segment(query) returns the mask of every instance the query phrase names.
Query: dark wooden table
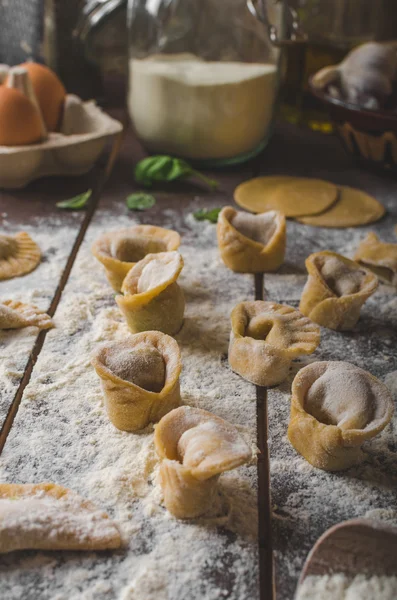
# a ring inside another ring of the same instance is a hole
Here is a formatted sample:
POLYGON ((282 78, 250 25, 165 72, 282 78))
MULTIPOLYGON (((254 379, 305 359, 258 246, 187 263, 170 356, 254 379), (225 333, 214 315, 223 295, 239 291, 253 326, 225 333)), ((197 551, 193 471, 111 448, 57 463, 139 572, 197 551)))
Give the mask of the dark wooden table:
MULTIPOLYGON (((369 451, 369 460, 365 469, 353 470, 344 478, 315 471, 299 458, 286 440, 289 382, 275 390, 256 389, 257 441, 260 452, 257 469, 259 582, 253 573, 249 596, 250 600, 291 600, 305 556, 315 541, 326 528, 346 518, 361 516, 370 509, 382 510, 396 504, 397 470, 397 445, 391 429, 369 451), (342 503, 328 495, 330 485, 351 487, 351 495, 342 503)), ((266 277, 265 286, 260 278, 240 279, 241 293, 260 299, 264 297, 297 306, 305 279, 304 258, 313 251, 327 248, 349 254, 368 229, 374 229, 386 240, 393 241, 393 226, 397 221, 397 183, 391 175, 373 173, 355 164, 342 150, 336 139, 286 125, 279 125, 269 145, 259 157, 238 168, 208 173, 220 181, 220 190, 212 194, 193 182, 155 188, 156 206, 151 210, 135 216, 142 222, 170 225, 170 221, 182 222, 182 217, 200 207, 216 207, 233 203, 233 189, 242 181, 261 174, 283 174, 325 178, 336 183, 356 186, 372 193, 387 206, 388 216, 374 227, 343 231, 310 228, 294 223, 288 223, 288 247, 286 261, 279 273, 266 277)), ((90 174, 78 179, 48 179, 32 184, 26 190, 0 193, 0 224, 5 231, 34 230, 45 222, 46 231, 64 227, 63 247, 59 249, 56 234, 45 258, 49 263, 48 276, 43 281, 41 305, 54 315, 64 296, 73 292, 73 269, 87 234, 107 215, 122 216, 128 214, 123 201, 136 188, 133 177, 133 163, 144 155, 139 145, 129 133, 124 139, 116 161, 103 160, 90 174), (94 190, 90 205, 83 213, 60 212, 54 204, 90 187, 94 190)), ((322 343, 314 358, 318 360, 350 360, 381 378, 397 370, 397 358, 393 350, 397 341, 397 309, 394 302, 395 291, 384 287, 368 304, 354 333, 343 335, 323 330, 322 343), (390 304, 390 311, 377 311, 378 303, 390 304)), ((0 441, 7 472, 17 447, 22 456, 24 440, 23 417, 16 413, 36 362, 46 347, 47 333, 24 339, 20 363, 10 385, 3 389, 0 382, 0 417, 2 425, 0 441)), ((231 566, 226 561, 213 576, 224 584, 225 598, 235 598, 231 566)), ((0 283, 0 296, 21 294, 21 280, 0 283)), ((0 340, 0 349, 6 358, 10 340, 5 334, 0 340)), ((9 569, 13 561, 8 557, 4 568, 9 569)), ((27 289, 29 281, 33 274, 24 279, 27 289)), ((17 471, 18 461, 14 461, 13 469, 17 471)), ((223 550, 227 554, 227 538, 223 550)))

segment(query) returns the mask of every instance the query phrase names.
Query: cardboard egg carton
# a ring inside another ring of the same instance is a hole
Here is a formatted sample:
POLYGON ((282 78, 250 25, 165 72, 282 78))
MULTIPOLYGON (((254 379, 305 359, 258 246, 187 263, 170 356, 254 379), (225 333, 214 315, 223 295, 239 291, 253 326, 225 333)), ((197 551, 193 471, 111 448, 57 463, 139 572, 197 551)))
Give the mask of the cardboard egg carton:
POLYGON ((73 176, 84 174, 90 170, 102 152, 109 137, 121 132, 123 128, 122 124, 105 113, 92 101, 84 102, 75 95, 67 95, 65 100, 64 111, 60 132, 50 133, 47 139, 39 143, 23 146, 0 146, 0 187, 9 189, 22 188, 32 181, 44 176, 62 175, 73 176))

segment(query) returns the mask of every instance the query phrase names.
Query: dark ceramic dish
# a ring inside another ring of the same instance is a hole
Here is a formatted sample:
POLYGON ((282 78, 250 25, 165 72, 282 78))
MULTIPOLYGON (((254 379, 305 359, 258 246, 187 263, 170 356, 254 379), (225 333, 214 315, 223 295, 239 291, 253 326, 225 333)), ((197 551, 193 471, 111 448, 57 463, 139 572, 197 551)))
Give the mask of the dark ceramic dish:
POLYGON ((347 151, 355 157, 371 163, 375 166, 397 170, 397 113, 390 111, 373 111, 361 109, 355 105, 333 98, 317 88, 309 81, 311 93, 323 103, 326 108, 335 127, 337 133, 347 151))

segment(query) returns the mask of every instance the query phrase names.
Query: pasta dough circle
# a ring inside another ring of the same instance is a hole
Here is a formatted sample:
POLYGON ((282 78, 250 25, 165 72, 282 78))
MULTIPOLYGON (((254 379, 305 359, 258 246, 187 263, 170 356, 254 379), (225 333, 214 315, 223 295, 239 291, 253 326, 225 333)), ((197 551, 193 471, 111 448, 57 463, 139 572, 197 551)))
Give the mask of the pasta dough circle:
POLYGON ((379 220, 385 214, 385 209, 383 205, 370 195, 360 190, 348 187, 342 187, 338 201, 327 210, 321 214, 312 216, 304 216, 296 219, 303 224, 319 227, 340 228, 354 227, 371 223, 379 220))
POLYGON ((260 213, 272 210, 280 211, 286 217, 296 217, 306 215, 314 215, 322 212, 328 208, 336 201, 338 194, 338 188, 333 184, 324 180, 278 176, 255 178, 241 184, 236 188, 234 196, 236 203, 250 212, 260 213))

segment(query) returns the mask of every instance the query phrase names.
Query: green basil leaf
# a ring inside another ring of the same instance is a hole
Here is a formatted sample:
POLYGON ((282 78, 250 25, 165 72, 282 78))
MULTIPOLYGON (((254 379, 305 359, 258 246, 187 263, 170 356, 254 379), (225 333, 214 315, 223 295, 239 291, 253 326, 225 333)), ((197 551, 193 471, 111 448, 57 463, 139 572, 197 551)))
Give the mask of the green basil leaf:
POLYGON ((129 210, 142 211, 150 208, 155 205, 156 199, 150 194, 143 192, 139 192, 129 195, 126 199, 126 204, 129 210))
POLYGON ((186 178, 191 176, 195 176, 202 180, 213 189, 218 188, 218 183, 195 170, 184 160, 167 156, 158 155, 146 158, 138 162, 135 168, 135 180, 146 187, 150 187, 155 182, 168 182, 186 178))
POLYGON ((85 207, 92 194, 92 190, 90 188, 89 190, 70 199, 56 203, 57 207, 62 209, 79 210, 85 207))
POLYGON ((219 214, 222 209, 220 208, 215 208, 213 209, 199 209, 197 212, 193 213, 194 218, 198 221, 202 221, 207 220, 215 224, 217 223, 219 214))

